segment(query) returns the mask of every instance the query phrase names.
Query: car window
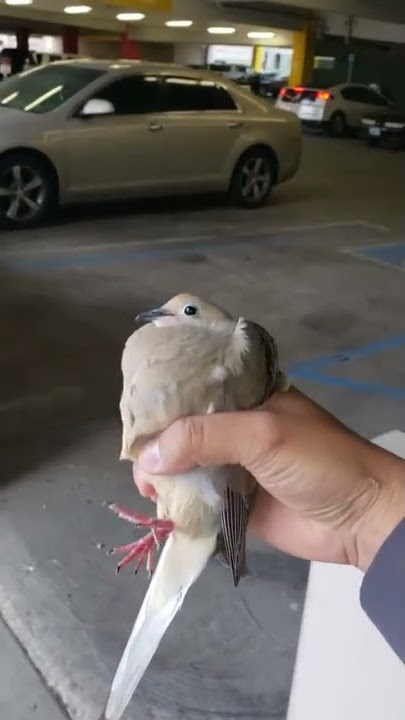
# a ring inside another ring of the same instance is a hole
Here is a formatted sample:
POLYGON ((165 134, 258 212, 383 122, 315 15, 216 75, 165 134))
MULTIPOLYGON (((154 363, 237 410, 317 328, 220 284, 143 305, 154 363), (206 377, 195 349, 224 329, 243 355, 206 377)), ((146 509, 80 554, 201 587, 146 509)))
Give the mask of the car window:
POLYGON ((341 90, 342 97, 346 100, 367 104, 384 106, 388 104, 386 99, 378 93, 366 87, 356 86, 349 86, 341 90))
POLYGON ((0 107, 15 109, 31 113, 41 114, 55 110, 81 90, 106 72, 102 70, 66 64, 50 64, 43 67, 32 69, 26 72, 2 81, 0 85, 0 107))
POLYGON ((236 109, 236 104, 231 96, 224 87, 210 80, 202 80, 184 77, 174 76, 165 78, 165 111, 210 111, 215 110, 220 111, 236 109))
POLYGON ((361 98, 361 94, 360 92, 361 88, 354 86, 349 86, 342 89, 341 92, 342 97, 346 100, 356 102, 362 102, 361 98))
POLYGON ((362 102, 372 105, 381 106, 385 106, 389 103, 384 97, 377 92, 371 89, 367 88, 361 88, 362 102))
POLYGON ((155 75, 133 75, 120 78, 98 90, 93 98, 102 99, 108 101, 115 107, 115 114, 120 115, 154 113, 163 111, 163 100, 162 83, 160 77, 155 75))

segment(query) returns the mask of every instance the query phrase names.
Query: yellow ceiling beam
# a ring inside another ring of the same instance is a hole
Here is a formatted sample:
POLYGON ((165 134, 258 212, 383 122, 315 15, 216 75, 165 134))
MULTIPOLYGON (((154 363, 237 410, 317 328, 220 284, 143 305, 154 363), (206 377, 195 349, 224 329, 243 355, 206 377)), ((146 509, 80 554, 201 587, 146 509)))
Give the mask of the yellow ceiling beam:
POLYGON ((95 0, 100 4, 111 6, 118 9, 118 10, 140 12, 148 12, 152 11, 159 12, 172 12, 173 8, 173 0, 95 0))

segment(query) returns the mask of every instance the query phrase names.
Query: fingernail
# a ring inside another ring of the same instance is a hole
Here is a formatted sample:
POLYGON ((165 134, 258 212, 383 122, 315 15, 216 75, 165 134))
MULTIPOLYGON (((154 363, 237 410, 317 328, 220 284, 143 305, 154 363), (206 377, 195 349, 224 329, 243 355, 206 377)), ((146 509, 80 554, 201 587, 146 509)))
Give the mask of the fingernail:
POLYGON ((160 465, 161 461, 159 446, 158 442, 154 442, 147 446, 143 451, 139 457, 139 463, 144 471, 148 472, 152 472, 158 469, 160 465))

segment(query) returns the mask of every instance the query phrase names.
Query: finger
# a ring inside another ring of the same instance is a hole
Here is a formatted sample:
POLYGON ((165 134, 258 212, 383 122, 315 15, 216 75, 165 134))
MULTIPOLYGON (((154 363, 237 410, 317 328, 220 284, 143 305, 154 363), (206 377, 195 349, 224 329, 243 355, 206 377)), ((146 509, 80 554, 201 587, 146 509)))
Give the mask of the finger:
POLYGON ((150 498, 154 500, 156 499, 156 492, 154 487, 151 483, 151 477, 145 473, 134 463, 133 466, 133 476, 135 484, 136 484, 140 494, 144 497, 150 498))
POLYGON ((146 472, 152 474, 173 474, 177 472, 184 472, 198 465, 204 466, 240 464, 248 468, 253 467, 258 457, 276 445, 280 435, 277 416, 269 412, 255 411, 253 412, 227 413, 214 414, 202 417, 195 417, 178 420, 155 441, 145 448, 139 458, 139 466, 146 472))

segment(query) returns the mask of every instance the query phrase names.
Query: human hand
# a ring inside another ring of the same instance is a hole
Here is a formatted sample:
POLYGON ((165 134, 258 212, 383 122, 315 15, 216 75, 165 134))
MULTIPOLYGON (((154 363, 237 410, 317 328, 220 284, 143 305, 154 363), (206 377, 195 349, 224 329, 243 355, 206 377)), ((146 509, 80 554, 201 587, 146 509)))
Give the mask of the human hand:
POLYGON ((404 515, 404 462, 352 432, 304 395, 293 389, 286 393, 277 393, 260 409, 248 412, 228 413, 183 419, 176 422, 142 453, 133 475, 141 493, 153 497, 153 474, 168 475, 186 471, 197 465, 204 466, 228 464, 241 464, 255 477, 260 486, 250 523, 250 530, 267 542, 288 553, 308 559, 356 565, 365 571, 386 538, 404 515))

